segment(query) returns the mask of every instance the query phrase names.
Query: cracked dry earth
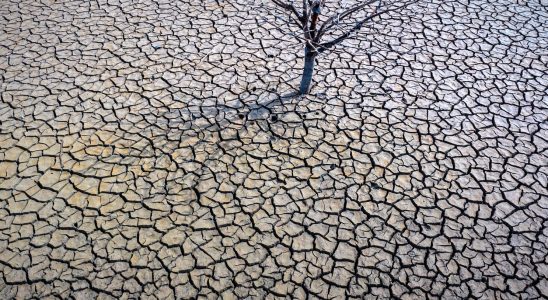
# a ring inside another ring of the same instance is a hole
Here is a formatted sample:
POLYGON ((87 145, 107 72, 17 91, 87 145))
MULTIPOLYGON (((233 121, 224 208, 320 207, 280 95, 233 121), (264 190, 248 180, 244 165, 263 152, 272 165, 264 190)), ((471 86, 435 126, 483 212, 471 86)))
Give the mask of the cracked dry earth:
POLYGON ((152 299, 193 298, 382 298, 423 299, 427 298, 536 299, 548 294, 547 102, 548 24, 547 1, 424 1, 385 16, 332 53, 319 58, 319 71, 310 97, 289 97, 298 83, 303 49, 263 20, 265 13, 244 1, 102 0, 90 1, 0 0, 0 298, 152 299))

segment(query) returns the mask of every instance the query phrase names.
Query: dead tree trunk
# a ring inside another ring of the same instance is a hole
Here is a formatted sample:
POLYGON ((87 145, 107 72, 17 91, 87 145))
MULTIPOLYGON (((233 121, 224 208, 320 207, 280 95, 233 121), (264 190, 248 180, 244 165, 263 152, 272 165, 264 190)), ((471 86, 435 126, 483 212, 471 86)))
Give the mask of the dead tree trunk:
POLYGON ((290 30, 289 33, 305 46, 304 66, 299 90, 300 94, 307 94, 310 92, 312 80, 314 73, 315 63, 316 57, 326 51, 331 49, 361 29, 366 23, 371 21, 376 17, 382 14, 392 11, 399 10, 417 0, 355 0, 354 4, 350 6, 343 5, 343 1, 339 4, 346 7, 340 11, 335 4, 326 5, 327 0, 302 0, 302 4, 298 5, 295 0, 270 0, 276 5, 275 8, 282 10, 286 16, 283 20, 288 26, 296 28, 295 32, 290 30), (325 8, 331 9, 331 17, 323 19, 322 14, 325 14, 325 8), (386 9, 380 10, 381 2, 389 1, 390 5, 386 9), (326 42, 321 41, 325 39, 330 39, 326 42))
POLYGON ((315 60, 317 55, 316 51, 312 50, 308 47, 305 48, 304 67, 299 90, 300 94, 308 94, 310 90, 315 66, 315 60))

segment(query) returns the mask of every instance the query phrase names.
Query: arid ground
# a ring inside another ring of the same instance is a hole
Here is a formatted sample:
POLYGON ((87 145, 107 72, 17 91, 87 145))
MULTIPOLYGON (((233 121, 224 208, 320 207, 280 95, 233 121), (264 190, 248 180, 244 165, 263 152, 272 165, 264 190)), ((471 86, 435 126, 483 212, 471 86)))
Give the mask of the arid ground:
POLYGON ((302 69, 303 46, 274 28, 266 11, 245 0, 0 0, 0 299, 100 299, 273 298, 534 299, 548 295, 548 2, 544 0, 425 0, 378 18, 331 53, 318 57, 318 71, 310 96, 294 96, 302 69))

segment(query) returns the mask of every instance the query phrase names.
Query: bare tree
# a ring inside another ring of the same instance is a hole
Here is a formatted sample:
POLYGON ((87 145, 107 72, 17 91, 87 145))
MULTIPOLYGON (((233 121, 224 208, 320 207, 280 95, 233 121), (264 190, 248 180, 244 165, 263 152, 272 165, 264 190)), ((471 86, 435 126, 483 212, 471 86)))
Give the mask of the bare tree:
POLYGON ((379 15, 402 8, 413 0, 399 1, 393 1, 384 6, 382 0, 352 1, 336 0, 332 1, 328 0, 271 0, 279 12, 283 12, 287 18, 283 18, 284 22, 292 29, 297 29, 301 33, 291 30, 291 34, 304 45, 305 54, 304 59, 304 67, 299 90, 302 95, 309 93, 314 72, 316 56, 331 49, 356 33, 369 22, 379 15), (332 14, 324 21, 319 21, 326 12, 332 14))

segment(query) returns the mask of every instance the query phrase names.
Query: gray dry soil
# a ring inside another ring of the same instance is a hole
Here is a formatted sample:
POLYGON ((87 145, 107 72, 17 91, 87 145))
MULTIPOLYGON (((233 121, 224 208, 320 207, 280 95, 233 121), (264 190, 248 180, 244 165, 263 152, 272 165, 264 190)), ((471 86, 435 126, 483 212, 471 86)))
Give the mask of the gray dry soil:
POLYGON ((273 28, 261 10, 247 4, 249 0, 107 0, 0 0, 0 298, 150 299, 195 298, 346 298, 351 297, 421 299, 429 298, 534 299, 548 294, 548 152, 548 2, 544 0, 488 0, 422 1, 382 17, 356 37, 319 58, 319 69, 311 96, 288 97, 297 87, 302 66, 302 47, 273 28))

